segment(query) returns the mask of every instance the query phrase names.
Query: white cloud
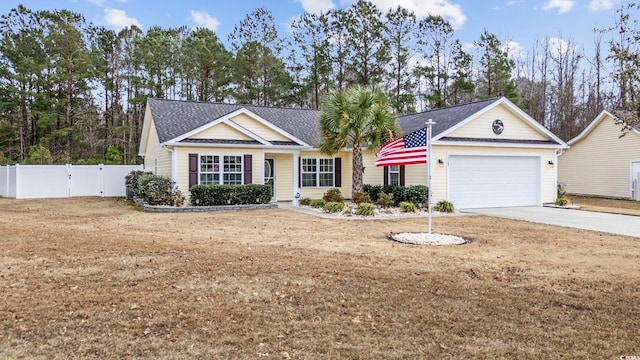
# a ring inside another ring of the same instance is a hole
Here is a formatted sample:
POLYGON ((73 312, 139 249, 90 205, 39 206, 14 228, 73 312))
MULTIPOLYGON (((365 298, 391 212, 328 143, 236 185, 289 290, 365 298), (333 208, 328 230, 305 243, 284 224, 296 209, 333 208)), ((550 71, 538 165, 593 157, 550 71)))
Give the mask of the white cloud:
POLYGON ((319 14, 322 12, 326 12, 335 8, 336 6, 332 0, 295 0, 295 2, 299 2, 302 6, 305 11, 306 12, 314 14, 319 14))
POLYGON ((467 53, 469 53, 475 48, 475 44, 471 42, 467 42, 462 44, 462 50, 467 53))
POLYGON ((126 3, 129 1, 127 0, 116 0, 116 2, 121 3, 126 3))
POLYGON ((546 39, 548 46, 549 52, 551 56, 557 58, 562 56, 563 57, 573 53, 580 54, 580 47, 575 45, 560 38, 552 37, 546 39))
POLYGON ((87 0, 91 3, 96 6, 100 7, 104 7, 104 4, 105 0, 87 0))
POLYGON ((192 21, 195 23, 196 27, 202 27, 207 28, 215 32, 220 24, 220 22, 215 18, 207 14, 209 13, 192 10, 190 11, 192 21))
POLYGON ((542 9, 547 10, 553 10, 557 9, 559 14, 563 14, 569 12, 573 8, 575 4, 575 0, 549 0, 542 9))
POLYGON ((526 56, 526 52, 521 44, 517 42, 513 41, 507 41, 503 46, 502 50, 507 52, 509 58, 515 60, 524 59, 526 56))
POLYGON ((125 11, 119 9, 109 8, 104 8, 104 21, 109 25, 113 27, 117 30, 120 30, 131 25, 135 25, 141 28, 142 26, 138 20, 134 18, 127 16, 125 11))
POLYGON ((413 11, 418 18, 422 18, 431 15, 439 15, 450 22, 454 29, 457 29, 463 26, 467 19, 460 5, 452 3, 451 0, 371 0, 381 11, 385 12, 390 9, 400 6, 412 11, 413 11))
POLYGON ((613 8, 614 6, 614 1, 612 0, 591 0, 589 3, 588 8, 593 11, 609 10, 613 8))

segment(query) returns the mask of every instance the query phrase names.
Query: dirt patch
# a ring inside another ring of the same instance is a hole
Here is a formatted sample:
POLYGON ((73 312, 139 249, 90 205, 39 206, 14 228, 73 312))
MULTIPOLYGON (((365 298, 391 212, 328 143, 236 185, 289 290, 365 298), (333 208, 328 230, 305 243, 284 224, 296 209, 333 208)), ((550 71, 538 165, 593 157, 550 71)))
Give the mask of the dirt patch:
POLYGON ((622 200, 577 196, 570 196, 569 198, 571 203, 580 207, 581 210, 627 215, 640 216, 640 201, 622 200))
POLYGON ((640 258, 640 243, 635 238, 480 216, 434 217, 433 231, 461 236, 472 241, 459 247, 425 247, 400 244, 388 240, 388 233, 426 231, 426 218, 361 221, 320 218, 283 209, 181 214, 159 214, 139 212, 122 199, 90 199, 26 200, 0 199, 0 358, 141 358, 261 358, 284 359, 374 358, 397 359, 434 358, 617 358, 623 355, 638 355, 640 280, 637 275, 640 258))

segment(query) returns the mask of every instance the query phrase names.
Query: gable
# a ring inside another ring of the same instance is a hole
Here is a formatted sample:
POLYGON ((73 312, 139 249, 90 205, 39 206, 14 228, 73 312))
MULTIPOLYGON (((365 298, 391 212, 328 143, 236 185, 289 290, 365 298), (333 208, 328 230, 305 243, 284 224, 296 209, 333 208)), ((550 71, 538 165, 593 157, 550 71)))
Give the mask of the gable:
POLYGON ((640 137, 636 132, 631 131, 625 136, 620 139, 621 131, 621 125, 617 123, 613 116, 607 113, 603 113, 589 128, 587 133, 570 141, 571 149, 591 148, 595 151, 602 152, 601 149, 607 149, 606 153, 610 153, 612 156, 622 156, 628 158, 640 156, 640 137), (610 150, 615 150, 615 154, 610 150))
POLYGON ((494 139, 498 140, 502 139, 519 140, 549 140, 549 137, 542 133, 537 129, 531 126, 529 122, 503 104, 500 104, 474 117, 469 121, 464 123, 459 127, 445 135, 450 138, 461 138, 494 139), (502 133, 498 135, 493 132, 493 122, 499 119, 504 125, 502 133))
POLYGON ((293 140, 279 133, 273 129, 258 121, 245 113, 240 113, 228 119, 255 134, 268 141, 291 141, 293 140))
POLYGON ((153 125, 153 131, 156 132, 155 128, 155 124, 152 124, 153 120, 149 106, 146 106, 140 140, 138 154, 140 156, 144 156, 149 142, 149 137, 152 125, 153 125))
POLYGON ((229 125, 223 122, 221 122, 213 126, 206 128, 201 131, 191 134, 186 139, 214 139, 237 140, 255 140, 247 135, 235 129, 229 125))

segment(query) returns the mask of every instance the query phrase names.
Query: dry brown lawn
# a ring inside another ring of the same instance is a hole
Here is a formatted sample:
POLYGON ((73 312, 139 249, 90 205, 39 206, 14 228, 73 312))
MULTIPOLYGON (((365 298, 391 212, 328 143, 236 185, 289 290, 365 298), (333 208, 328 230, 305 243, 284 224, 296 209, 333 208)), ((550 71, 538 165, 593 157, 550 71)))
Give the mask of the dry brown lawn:
POLYGON ((479 216, 434 217, 434 231, 459 235, 472 241, 467 245, 451 247, 410 246, 386 240, 390 232, 425 231, 426 219, 404 219, 368 221, 323 219, 283 209, 212 213, 156 214, 139 212, 122 199, 22 200, 0 199, 0 359, 66 359, 71 358, 130 359, 420 359, 464 358, 471 359, 617 359, 624 355, 640 355, 640 239, 594 232, 479 216))
POLYGON ((602 212, 640 216, 640 201, 622 200, 606 199, 572 195, 568 197, 574 205, 578 205, 582 210, 602 212))

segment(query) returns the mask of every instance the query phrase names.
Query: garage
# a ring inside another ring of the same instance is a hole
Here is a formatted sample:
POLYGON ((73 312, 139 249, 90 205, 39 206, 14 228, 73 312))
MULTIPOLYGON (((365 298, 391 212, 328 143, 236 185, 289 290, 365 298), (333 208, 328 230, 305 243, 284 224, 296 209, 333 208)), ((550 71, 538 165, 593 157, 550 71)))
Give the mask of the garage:
POLYGON ((449 198, 456 208, 462 209, 469 208, 504 207, 519 206, 541 206, 541 197, 540 156, 495 156, 473 155, 450 155, 449 160, 449 198))

